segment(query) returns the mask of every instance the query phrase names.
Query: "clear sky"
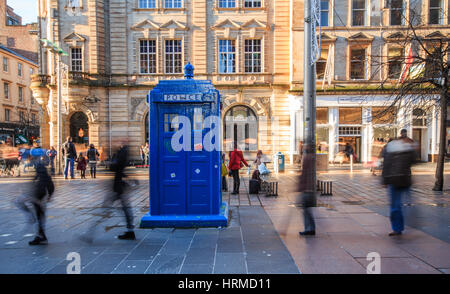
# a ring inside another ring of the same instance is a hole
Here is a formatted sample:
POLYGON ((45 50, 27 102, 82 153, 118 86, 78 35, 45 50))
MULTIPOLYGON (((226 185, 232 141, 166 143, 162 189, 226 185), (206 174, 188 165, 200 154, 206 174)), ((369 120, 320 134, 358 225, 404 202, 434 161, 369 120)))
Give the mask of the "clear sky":
POLYGON ((31 23, 33 22, 37 22, 38 9, 37 6, 37 0, 7 0, 7 4, 14 9, 14 12, 22 17, 22 23, 25 24, 31 23))

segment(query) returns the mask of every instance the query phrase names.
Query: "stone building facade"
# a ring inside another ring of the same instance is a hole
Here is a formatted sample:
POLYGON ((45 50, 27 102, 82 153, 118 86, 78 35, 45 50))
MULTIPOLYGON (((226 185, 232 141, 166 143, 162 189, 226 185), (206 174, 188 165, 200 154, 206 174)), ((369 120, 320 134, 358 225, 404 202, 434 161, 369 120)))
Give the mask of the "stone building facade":
POLYGON ((7 142, 13 145, 17 145, 25 143, 24 139, 31 143, 40 137, 40 132, 39 128, 41 115, 40 112, 41 108, 34 98, 30 89, 31 79, 31 75, 38 73, 37 54, 38 50, 37 33, 37 28, 36 24, 22 25, 22 20, 20 16, 14 13, 13 9, 7 5, 6 0, 0 0, 0 94, 0 141, 2 144, 7 142))
MULTIPOLYGON (((303 0, 53 0, 39 0, 40 38, 59 44, 69 55, 61 57, 62 64, 67 66, 68 72, 62 75, 62 137, 75 136, 80 143, 92 143, 103 148, 107 155, 111 153, 117 138, 129 137, 133 157, 138 158, 139 146, 145 143, 148 131, 148 109, 145 96, 160 80, 183 78, 183 66, 190 61, 195 67, 195 79, 210 79, 223 95, 224 145, 229 147, 233 140, 237 140, 241 148, 252 154, 259 149, 269 155, 281 150, 292 162, 298 151, 298 142, 302 137, 303 29, 303 0)), ((372 106, 361 106, 358 92, 352 90, 354 86, 380 82, 375 75, 356 80, 351 78, 348 59, 350 44, 364 44, 368 50, 384 50, 383 43, 387 36, 402 29, 401 25, 394 27, 389 25, 388 12, 380 6, 383 1, 329 0, 322 4, 328 8, 328 23, 322 27, 322 47, 330 50, 332 69, 331 87, 326 91, 318 92, 318 106, 326 107, 327 127, 328 145, 339 145, 339 110, 341 106, 361 108, 361 113, 372 106), (364 24, 355 26, 351 23, 353 5, 362 6, 364 24), (333 91, 339 85, 340 91, 333 91)), ((45 48, 40 48, 41 72, 35 78, 33 87, 34 95, 46 111, 43 129, 44 145, 55 145, 57 141, 57 79, 58 57, 45 48)), ((370 131, 361 129, 365 124, 362 120, 357 129, 345 128, 346 132, 368 133, 361 139, 360 160, 365 162, 371 155, 367 152, 363 154, 363 148, 370 149, 370 131)), ((430 33, 438 31, 445 35, 449 33, 448 19, 444 18, 441 24, 429 26, 430 33)), ((338 152, 333 146, 328 150, 330 160, 338 152)), ((382 99, 379 93, 364 93, 382 99)), ((442 0, 442 7, 448 7, 448 0, 442 0)), ((424 3, 424 11, 430 10, 424 3)))

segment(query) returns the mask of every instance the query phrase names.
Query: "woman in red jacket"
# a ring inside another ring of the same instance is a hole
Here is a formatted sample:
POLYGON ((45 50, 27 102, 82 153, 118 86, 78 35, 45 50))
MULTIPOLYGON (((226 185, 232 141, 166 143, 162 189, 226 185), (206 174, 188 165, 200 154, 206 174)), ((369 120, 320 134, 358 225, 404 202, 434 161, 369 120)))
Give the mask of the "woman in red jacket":
POLYGON ((230 154, 230 159, 229 163, 228 168, 231 173, 233 177, 233 190, 232 194, 239 194, 240 181, 239 172, 240 168, 244 165, 248 167, 248 163, 245 160, 242 151, 238 150, 237 145, 237 143, 234 143, 234 149, 230 154))

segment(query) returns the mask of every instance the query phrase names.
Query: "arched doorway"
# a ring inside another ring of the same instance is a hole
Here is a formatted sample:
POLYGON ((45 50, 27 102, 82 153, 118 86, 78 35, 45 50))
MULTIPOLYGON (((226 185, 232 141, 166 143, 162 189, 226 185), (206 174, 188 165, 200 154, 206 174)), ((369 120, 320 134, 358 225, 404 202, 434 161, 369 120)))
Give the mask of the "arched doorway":
POLYGON ((89 143, 89 130, 88 117, 82 112, 76 112, 71 116, 70 121, 70 135, 72 138, 74 143, 79 144, 84 144, 87 146, 89 143))
POLYGON ((234 142, 237 142, 239 147, 240 148, 245 151, 257 151, 257 143, 258 125, 257 118, 253 110, 246 106, 240 105, 231 108, 225 113, 224 120, 224 147, 228 149, 228 150, 232 150, 234 142))

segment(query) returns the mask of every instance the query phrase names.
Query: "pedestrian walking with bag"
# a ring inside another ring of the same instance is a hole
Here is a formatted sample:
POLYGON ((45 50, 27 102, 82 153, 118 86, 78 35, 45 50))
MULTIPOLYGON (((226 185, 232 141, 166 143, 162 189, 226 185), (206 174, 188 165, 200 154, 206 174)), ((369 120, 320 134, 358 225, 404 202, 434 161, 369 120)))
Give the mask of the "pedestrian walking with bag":
POLYGON ((388 143, 383 153, 384 158, 383 165, 382 176, 384 185, 387 186, 390 199, 390 217, 392 232, 388 236, 396 236, 401 235, 404 229, 404 220, 402 208, 402 198, 410 196, 410 188, 412 184, 411 171, 411 167, 415 160, 416 154, 414 141, 406 136, 407 132, 404 128, 401 132, 401 137, 388 143))
POLYGON ((90 147, 87 152, 88 162, 88 164, 90 168, 90 174, 91 178, 96 178, 96 170, 97 162, 99 158, 100 155, 98 151, 95 147, 94 144, 90 144, 90 147))
POLYGON ((231 174, 233 178, 233 190, 232 194, 239 194, 240 182, 239 170, 245 165, 247 167, 249 166, 247 162, 245 160, 242 151, 238 150, 237 145, 237 143, 234 143, 234 149, 230 154, 230 159, 228 167, 229 171, 229 174, 231 174))

